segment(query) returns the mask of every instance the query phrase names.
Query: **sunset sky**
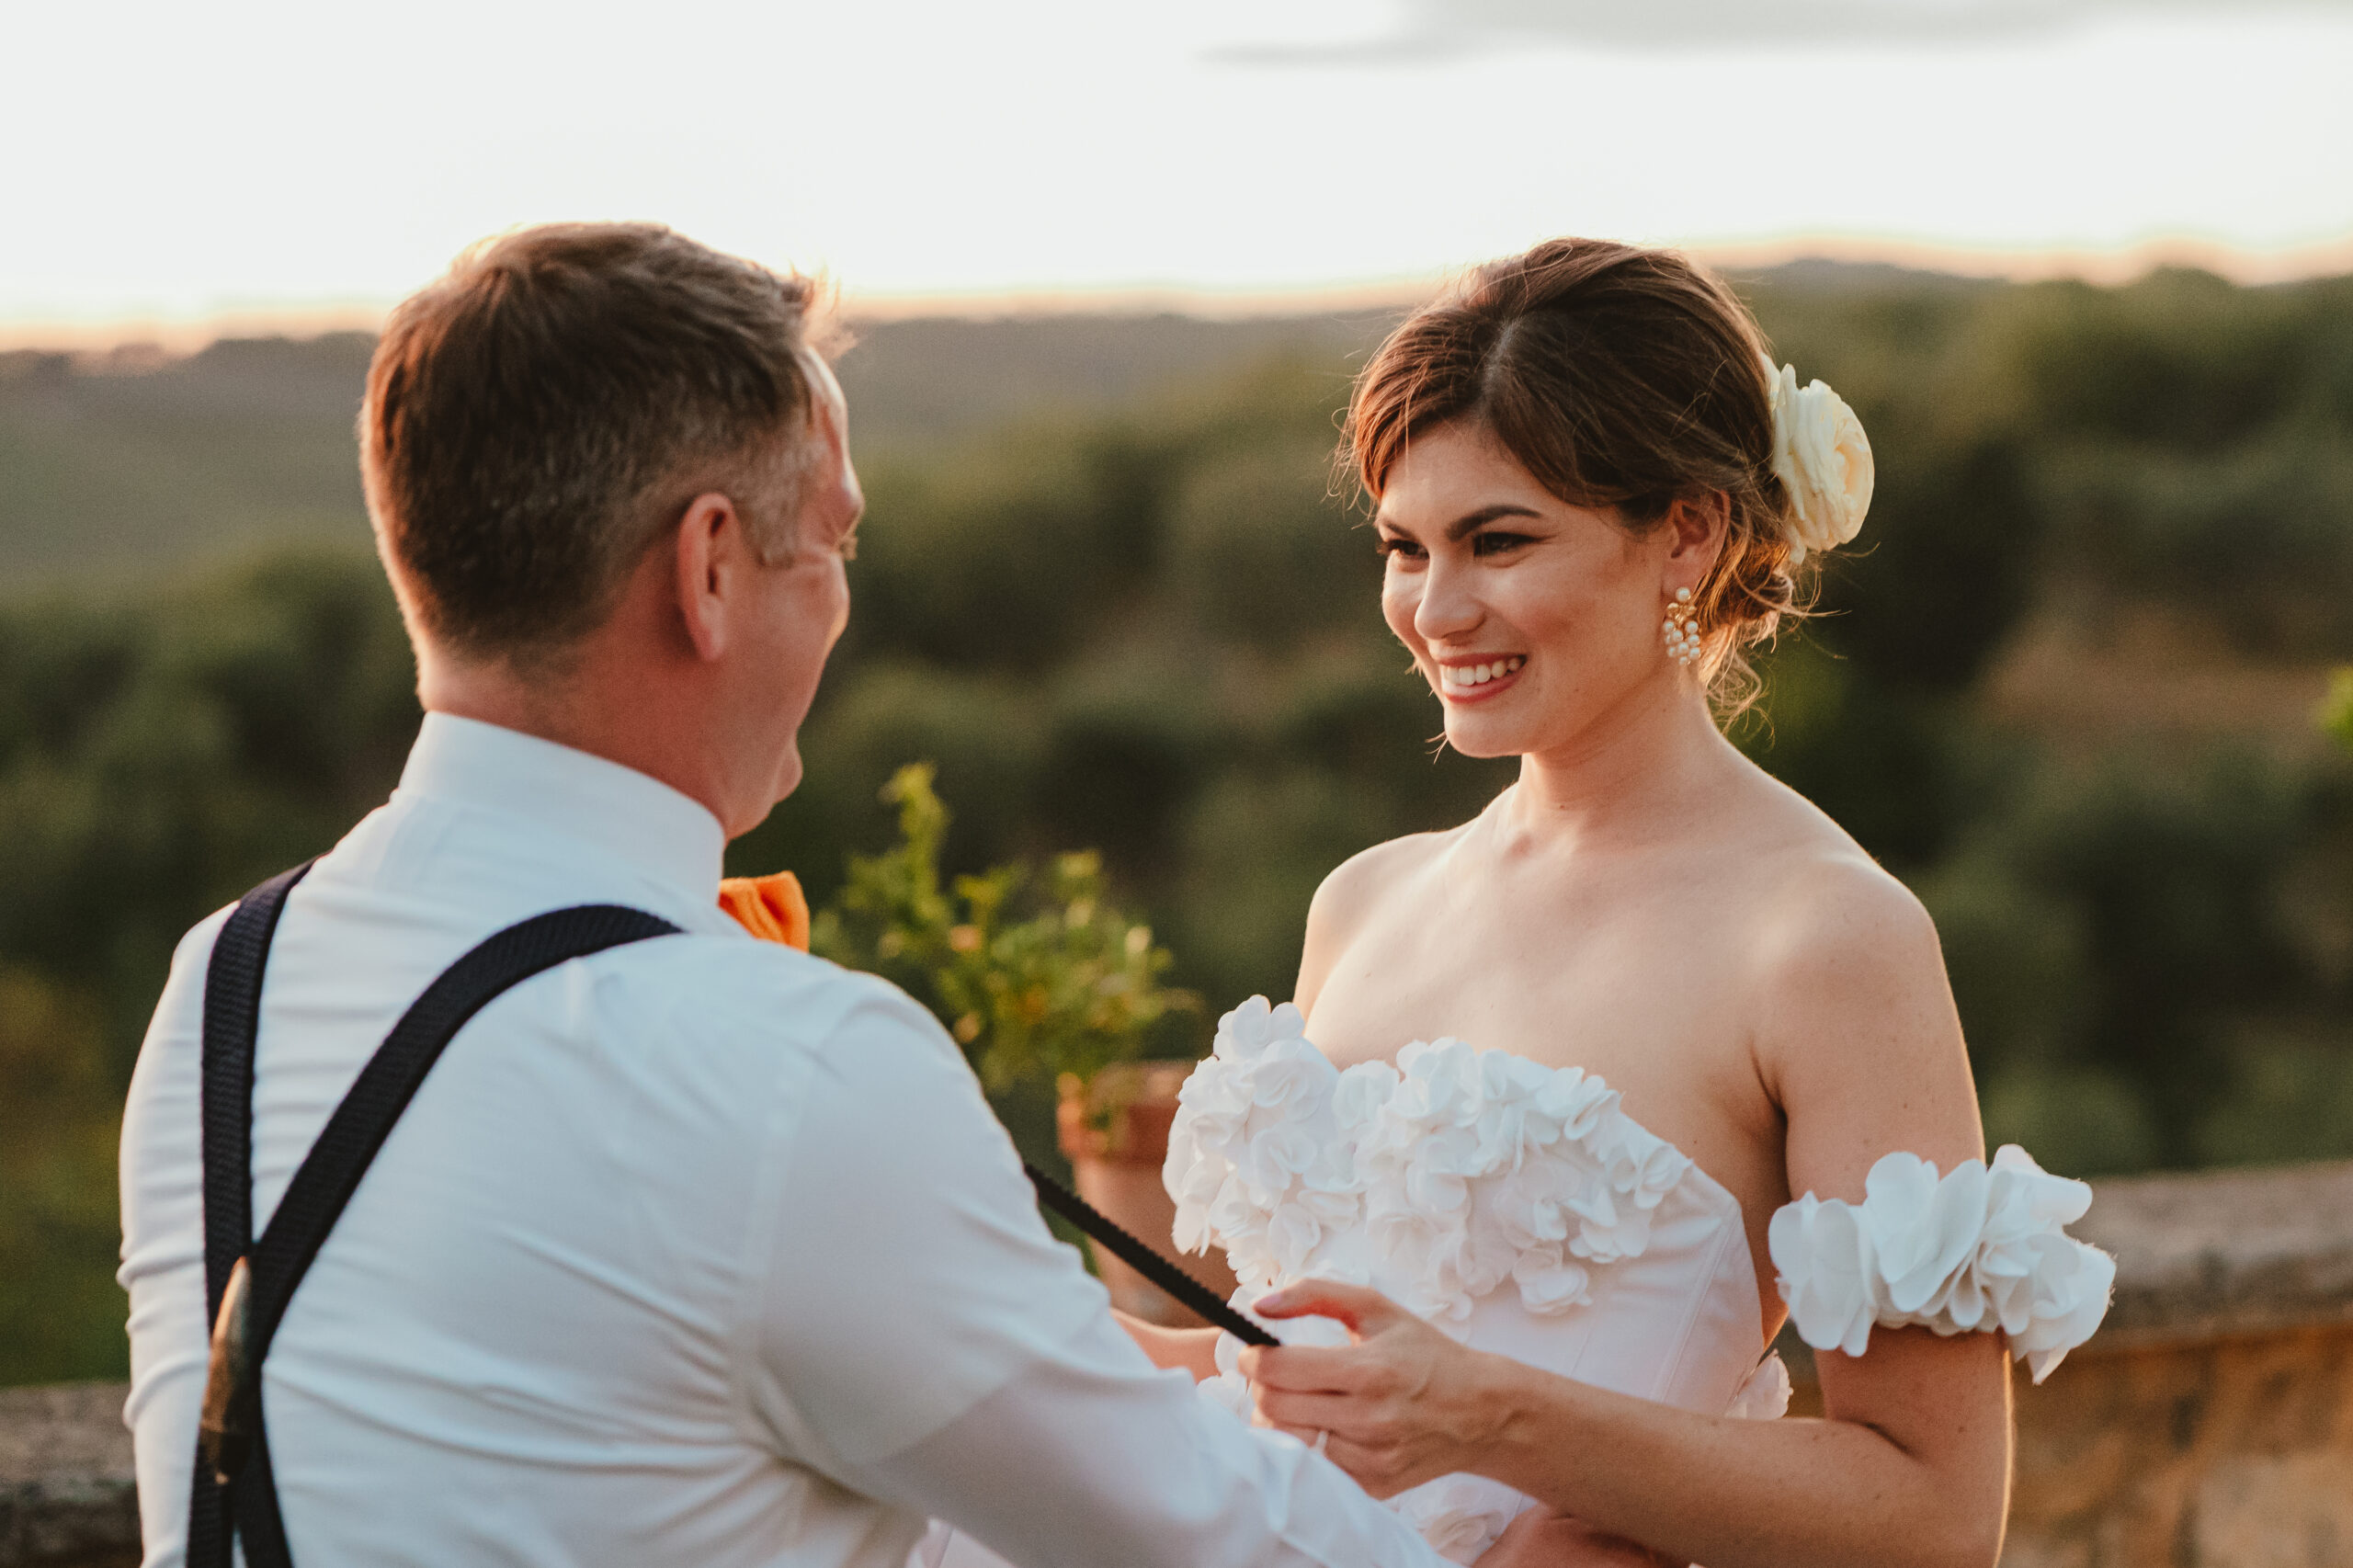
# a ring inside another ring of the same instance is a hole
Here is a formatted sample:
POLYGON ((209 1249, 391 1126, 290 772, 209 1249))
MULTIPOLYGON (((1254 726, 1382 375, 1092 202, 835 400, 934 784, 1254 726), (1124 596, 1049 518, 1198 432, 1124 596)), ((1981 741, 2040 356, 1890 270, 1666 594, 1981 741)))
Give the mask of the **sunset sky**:
POLYGON ((801 5, 729 0, 525 6, 504 0, 410 0, 381 6, 120 5, 14 8, 10 87, 0 98, 0 323, 20 342, 49 327, 376 309, 431 277, 463 243, 519 222, 562 217, 654 217, 731 250, 831 273, 854 301, 972 295, 1241 295, 1402 284, 1561 232, 1753 250, 1824 248, 2021 270, 2211 250, 2252 274, 2353 266, 2353 0, 1412 0, 1386 5, 1277 0, 801 5))

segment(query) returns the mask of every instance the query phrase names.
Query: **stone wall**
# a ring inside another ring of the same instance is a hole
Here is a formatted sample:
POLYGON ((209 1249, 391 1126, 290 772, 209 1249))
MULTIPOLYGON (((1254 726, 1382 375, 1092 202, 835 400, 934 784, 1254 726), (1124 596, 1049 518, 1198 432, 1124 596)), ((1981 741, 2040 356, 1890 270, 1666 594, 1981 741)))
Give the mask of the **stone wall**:
POLYGON ((2006 1564, 2018 1568, 2353 1568, 2353 1163, 2103 1182, 2080 1233, 2117 1255, 2118 1297, 2102 1331, 2037 1389, 2019 1377, 2018 1463, 2006 1564))
POLYGON ((0 1391, 0 1568, 131 1568, 139 1562, 140 1537, 130 1437, 120 1418, 126 1390, 120 1384, 99 1383, 0 1391))
MULTIPOLYGON (((2118 1256, 2118 1298, 2105 1326, 2039 1388, 2018 1377, 2018 1459, 2006 1568, 2353 1568, 2353 1162, 2325 1165, 2106 1180, 2079 1233, 2118 1256)), ((0 1391, 0 1568, 116 1568, 138 1562, 136 1504, 119 1384, 0 1391)), ((1802 1346, 1790 1357, 1802 1412, 1820 1405, 1802 1346)))

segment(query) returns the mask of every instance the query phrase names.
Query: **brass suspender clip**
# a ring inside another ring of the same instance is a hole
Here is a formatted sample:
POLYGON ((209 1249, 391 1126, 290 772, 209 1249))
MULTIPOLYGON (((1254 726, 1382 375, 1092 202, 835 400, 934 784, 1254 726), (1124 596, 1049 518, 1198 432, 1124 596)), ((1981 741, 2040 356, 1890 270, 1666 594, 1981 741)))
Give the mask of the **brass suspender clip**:
POLYGON ((233 1267, 211 1334, 208 1373, 199 1422, 199 1447, 202 1458, 222 1486, 230 1483, 250 1458, 259 1423, 259 1368, 249 1354, 251 1278, 247 1259, 242 1256, 233 1267))

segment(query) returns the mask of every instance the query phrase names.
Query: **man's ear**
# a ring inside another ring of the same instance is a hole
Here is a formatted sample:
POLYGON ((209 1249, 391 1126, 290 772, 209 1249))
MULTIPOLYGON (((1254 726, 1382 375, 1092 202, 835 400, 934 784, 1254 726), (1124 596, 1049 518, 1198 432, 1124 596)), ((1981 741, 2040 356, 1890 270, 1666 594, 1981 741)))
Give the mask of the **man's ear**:
POLYGON ((732 500, 722 493, 708 492, 696 496, 687 506, 675 537, 676 592, 684 629, 698 659, 712 663, 724 656, 729 642, 729 618, 747 544, 743 523, 732 500))

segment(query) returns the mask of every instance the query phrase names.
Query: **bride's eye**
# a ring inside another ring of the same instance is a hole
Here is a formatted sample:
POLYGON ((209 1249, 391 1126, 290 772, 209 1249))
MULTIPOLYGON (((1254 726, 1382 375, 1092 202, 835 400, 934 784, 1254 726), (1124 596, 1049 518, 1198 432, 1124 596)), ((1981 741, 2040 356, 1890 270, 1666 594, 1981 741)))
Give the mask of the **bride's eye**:
POLYGON ((1410 560, 1419 559, 1424 553, 1422 548, 1412 540, 1400 536, 1381 536, 1376 540, 1376 552, 1385 560, 1393 556, 1410 560))
POLYGON ((1473 555, 1484 556, 1507 553, 1533 542, 1531 536, 1500 531, 1487 531, 1478 535, 1473 541, 1473 555))

